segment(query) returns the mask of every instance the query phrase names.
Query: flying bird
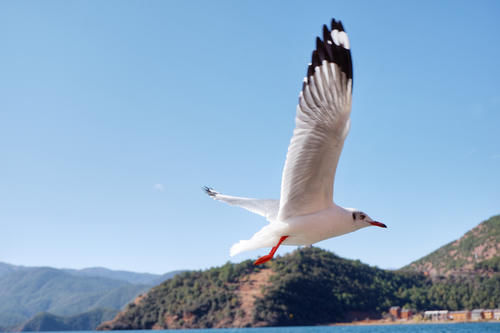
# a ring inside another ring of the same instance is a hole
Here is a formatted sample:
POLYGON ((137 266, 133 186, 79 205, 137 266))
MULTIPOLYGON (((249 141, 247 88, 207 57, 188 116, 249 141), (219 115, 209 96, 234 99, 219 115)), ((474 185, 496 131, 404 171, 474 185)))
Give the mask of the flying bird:
POLYGON ((345 139, 349 131, 353 81, 353 73, 349 39, 341 22, 332 18, 331 27, 323 26, 323 38, 316 37, 316 47, 312 54, 312 60, 308 67, 296 111, 296 125, 290 142, 282 176, 280 199, 257 199, 231 196, 222 194, 208 187, 203 188, 211 198, 242 208, 266 218, 270 222, 248 240, 241 240, 230 248, 230 256, 254 249, 271 247, 271 252, 255 261, 255 266, 271 260, 280 245, 310 245, 323 240, 349 233, 368 226, 387 227, 383 223, 375 221, 365 213, 357 209, 341 207, 333 202, 335 172, 345 139))

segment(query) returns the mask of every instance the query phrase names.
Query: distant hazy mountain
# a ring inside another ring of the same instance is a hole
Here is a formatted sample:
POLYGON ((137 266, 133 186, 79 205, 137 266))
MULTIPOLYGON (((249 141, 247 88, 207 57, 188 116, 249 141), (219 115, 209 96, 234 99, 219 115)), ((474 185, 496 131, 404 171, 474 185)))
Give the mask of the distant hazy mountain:
POLYGON ((19 331, 75 331, 94 330, 101 322, 112 319, 117 314, 118 310, 104 309, 95 309, 78 315, 65 317, 63 316, 59 316, 48 313, 40 313, 22 325, 19 329, 19 331))
POLYGON ((29 268, 22 266, 17 266, 5 263, 0 262, 0 277, 3 275, 16 271, 24 270, 29 269, 29 268))
POLYGON ((103 309, 118 310, 133 299, 139 294, 145 292, 151 287, 169 279, 180 271, 171 272, 161 275, 157 274, 116 271, 98 267, 78 270, 70 269, 56 269, 48 267, 32 267, 18 266, 0 262, 0 330, 18 326, 35 316, 27 327, 33 327, 40 325, 46 327, 45 323, 58 323, 64 326, 77 322, 81 326, 90 325, 99 318, 100 312, 108 318, 110 311, 91 311, 99 308, 103 309), (88 319, 89 323, 82 323, 88 319))
POLYGON ((112 270, 106 268, 98 267, 92 267, 78 270, 70 269, 64 269, 65 272, 79 276, 101 277, 119 280, 128 282, 134 284, 138 284, 155 285, 155 281, 157 281, 162 275, 157 274, 143 273, 139 273, 126 271, 112 270))
POLYGON ((0 276, 0 326, 7 327, 18 325, 40 312, 48 312, 59 315, 73 315, 88 311, 94 308, 101 307, 113 309, 119 309, 140 293, 147 291, 152 286, 148 285, 131 284, 129 282, 99 277, 76 276, 63 271, 51 268, 31 268, 29 269, 14 270, 0 276))
MULTIPOLYGON (((163 274, 141 273, 118 270, 113 270, 101 267, 89 267, 91 268, 77 269, 59 269, 59 270, 76 276, 93 277, 100 277, 124 281, 134 284, 141 284, 153 286, 171 278, 177 274, 184 271, 183 270, 179 270, 168 272, 163 274)), ((0 277, 6 274, 14 272, 36 270, 45 267, 35 267, 19 266, 6 263, 0 262, 0 277)))
POLYGON ((126 271, 118 271, 100 267, 96 267, 92 268, 87 268, 79 270, 65 269, 66 272, 80 276, 87 276, 102 277, 126 281, 133 284, 144 284, 154 286, 159 284, 171 278, 179 273, 184 272, 184 270, 179 270, 168 272, 164 274, 139 273, 126 271))
POLYGON ((154 286, 158 285, 169 279, 173 278, 174 276, 183 272, 185 272, 185 270, 175 270, 177 271, 172 271, 159 276, 155 279, 151 281, 151 284, 154 286))
POLYGON ((426 256, 404 267, 403 270, 411 270, 425 273, 431 276, 455 276, 477 274, 490 274, 498 265, 500 254, 500 215, 496 215, 481 223, 463 235, 461 238, 443 246, 426 256))

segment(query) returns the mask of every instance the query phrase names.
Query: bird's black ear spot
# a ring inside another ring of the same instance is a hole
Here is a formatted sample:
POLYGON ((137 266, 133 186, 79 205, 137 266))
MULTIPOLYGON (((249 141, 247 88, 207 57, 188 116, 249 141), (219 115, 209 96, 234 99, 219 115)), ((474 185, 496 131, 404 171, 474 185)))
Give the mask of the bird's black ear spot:
POLYGON ((353 220, 356 220, 356 216, 355 212, 352 212, 352 216, 353 220))

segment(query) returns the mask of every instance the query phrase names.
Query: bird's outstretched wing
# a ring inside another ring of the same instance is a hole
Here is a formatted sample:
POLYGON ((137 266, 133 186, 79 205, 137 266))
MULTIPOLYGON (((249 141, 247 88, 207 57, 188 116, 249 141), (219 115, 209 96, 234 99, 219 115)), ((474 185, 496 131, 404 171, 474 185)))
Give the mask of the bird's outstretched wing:
POLYGON ((238 206, 247 210, 251 212, 262 216, 268 219, 272 220, 276 219, 279 207, 279 201, 272 199, 259 199, 240 197, 225 195, 218 192, 211 188, 205 186, 203 189, 207 195, 211 197, 215 200, 221 201, 233 206, 238 206))
POLYGON ((341 22, 332 20, 331 27, 323 26, 323 41, 318 37, 316 41, 316 49, 312 54, 312 62, 309 66, 299 98, 296 115, 296 126, 289 146, 282 178, 280 205, 278 219, 283 221, 288 218, 307 214, 331 207, 333 198, 333 184, 336 169, 345 138, 349 130, 352 92, 352 65, 349 41, 341 22))

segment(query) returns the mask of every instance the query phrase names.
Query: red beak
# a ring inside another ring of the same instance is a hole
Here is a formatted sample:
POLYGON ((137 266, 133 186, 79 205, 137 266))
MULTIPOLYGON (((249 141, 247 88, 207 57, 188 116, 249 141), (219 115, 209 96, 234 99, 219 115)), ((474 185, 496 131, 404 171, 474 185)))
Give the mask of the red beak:
POLYGON ((373 222, 369 222, 371 225, 380 227, 385 228, 386 228, 388 227, 384 224, 380 222, 374 221, 373 222))

